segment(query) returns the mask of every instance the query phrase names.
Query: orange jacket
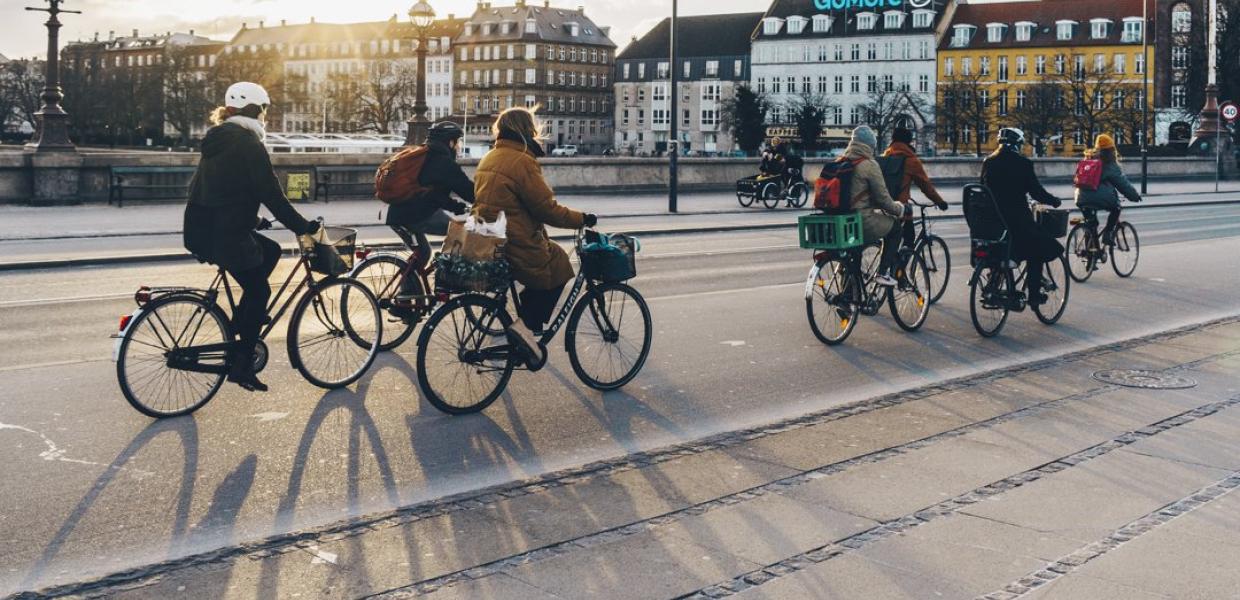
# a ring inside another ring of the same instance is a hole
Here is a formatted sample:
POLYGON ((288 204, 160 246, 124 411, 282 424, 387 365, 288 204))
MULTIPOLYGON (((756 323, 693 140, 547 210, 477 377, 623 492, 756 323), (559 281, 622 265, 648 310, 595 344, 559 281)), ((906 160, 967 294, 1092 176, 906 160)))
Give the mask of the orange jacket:
POLYGON ((901 142, 893 142, 884 153, 883 156, 905 156, 905 165, 902 186, 894 198, 901 203, 908 203, 910 196, 911 184, 915 183, 925 196, 933 202, 937 204, 945 202, 932 184, 923 164, 909 145, 901 142))

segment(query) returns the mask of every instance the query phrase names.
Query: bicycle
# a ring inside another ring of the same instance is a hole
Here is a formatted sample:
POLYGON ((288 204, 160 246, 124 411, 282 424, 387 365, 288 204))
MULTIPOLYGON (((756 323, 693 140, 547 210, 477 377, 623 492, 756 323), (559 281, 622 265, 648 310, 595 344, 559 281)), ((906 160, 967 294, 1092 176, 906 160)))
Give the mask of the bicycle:
POLYGON ((927 270, 930 282, 927 292, 928 301, 932 304, 937 303, 942 297, 950 280, 951 270, 951 256, 944 239, 932 233, 930 221, 927 216, 927 210, 931 205, 921 204, 910 197, 909 202, 920 209, 919 230, 911 250, 921 258, 927 270))
POLYGON ((1139 259, 1140 247, 1138 234, 1134 226, 1126 221, 1118 221, 1110 236, 1104 236, 1097 233, 1099 224, 1096 210, 1082 209, 1084 216, 1073 218, 1071 222, 1073 226, 1067 240, 1067 253, 1072 259, 1069 263, 1069 274, 1074 281, 1081 283, 1087 281, 1098 268, 1098 263, 1106 263, 1109 257, 1111 266, 1118 277, 1125 278, 1129 277, 1134 273, 1139 259))
POLYGON ((788 208, 803 208, 809 200, 810 186, 804 181, 800 169, 791 169, 784 175, 760 175, 738 180, 736 193, 738 201, 742 207, 749 207, 760 200, 767 209, 776 209, 782 199, 788 208))
MULTIPOLYGON (((504 333, 514 322, 506 308, 509 295, 513 296, 520 311, 515 284, 509 281, 488 292, 471 292, 451 297, 448 290, 441 294, 442 305, 429 317, 418 338, 416 363, 420 391, 432 405, 445 413, 457 415, 479 412, 493 403, 505 389, 525 352, 509 342, 504 333)), ((566 324, 565 347, 574 373, 586 386, 603 391, 619 389, 632 380, 640 371, 649 355, 652 338, 652 323, 649 308, 640 293, 626 283, 618 281, 602 282, 586 277, 586 268, 580 268, 565 302, 549 327, 542 332, 540 342, 547 346, 566 324), (640 318, 626 318, 631 310, 636 310, 640 318), (605 366, 589 363, 590 359, 605 361, 605 366)), ((598 234, 582 229, 577 234, 576 253, 584 262, 583 244, 597 240, 598 234)))
POLYGON ((894 319, 903 330, 911 332, 919 330, 925 322, 929 311, 928 295, 925 291, 929 285, 927 268, 919 255, 906 249, 901 250, 895 275, 897 286, 884 287, 875 281, 880 260, 883 241, 873 244, 840 250, 826 250, 814 254, 815 265, 811 269, 805 285, 806 310, 812 331, 822 343, 835 346, 846 340, 853 330, 860 315, 876 316, 885 300, 894 319))
MULTIPOLYGON (((192 414, 216 396, 230 369, 229 353, 239 343, 228 314, 236 314, 237 302, 227 272, 220 266, 211 284, 205 289, 182 287, 142 287, 134 294, 138 309, 121 320, 113 356, 122 393, 135 410, 157 419, 192 414), (228 304, 227 315, 220 303, 221 291, 228 304)), ((290 362, 308 382, 325 389, 340 389, 358 380, 374 362, 383 328, 376 297, 362 284, 341 274, 348 270, 344 255, 336 256, 334 248, 302 236, 298 261, 268 306, 269 321, 265 324, 254 356, 256 373, 267 367, 271 353, 265 341, 288 310, 295 305, 291 313, 286 342, 290 362), (295 287, 289 288, 300 273, 302 277, 295 287)), ((352 259, 352 229, 326 228, 329 233, 347 244, 348 258, 352 259)))

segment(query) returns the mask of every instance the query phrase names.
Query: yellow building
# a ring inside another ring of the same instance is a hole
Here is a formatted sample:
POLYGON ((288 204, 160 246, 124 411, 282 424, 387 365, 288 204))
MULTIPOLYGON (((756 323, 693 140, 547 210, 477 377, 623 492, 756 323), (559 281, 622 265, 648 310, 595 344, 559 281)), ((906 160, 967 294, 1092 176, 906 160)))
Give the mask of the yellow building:
POLYGON ((1027 153, 1051 156, 1077 155, 1091 145, 1095 134, 1112 133, 1123 152, 1133 153, 1142 136, 1142 105, 1153 91, 1153 45, 1142 54, 1142 0, 1040 0, 958 5, 939 43, 936 130, 941 155, 985 153, 993 150, 999 128, 1016 127, 1026 132, 1027 153))

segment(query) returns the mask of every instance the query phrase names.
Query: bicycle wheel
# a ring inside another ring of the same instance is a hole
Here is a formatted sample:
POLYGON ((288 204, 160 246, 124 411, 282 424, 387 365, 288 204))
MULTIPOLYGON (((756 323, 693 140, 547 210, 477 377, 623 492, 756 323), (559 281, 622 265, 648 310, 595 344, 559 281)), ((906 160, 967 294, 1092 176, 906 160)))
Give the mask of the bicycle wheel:
POLYGON ((1068 260, 1069 274, 1074 281, 1082 283, 1089 279, 1096 268, 1096 257, 1090 248, 1092 236, 1084 225, 1079 224, 1074 226, 1070 232, 1066 242, 1066 256, 1068 260))
POLYGON ((120 343, 117 359, 117 377, 123 395, 136 410, 150 417, 161 418, 190 414, 205 405, 220 390, 228 367, 225 344, 234 341, 229 320, 219 307, 192 296, 173 296, 151 302, 130 323, 120 343), (198 353, 179 353, 181 364, 206 368, 217 372, 198 372, 172 366, 175 353, 190 347, 217 346, 215 351, 198 353))
POLYGON ((887 296, 890 312, 899 326, 906 331, 912 332, 919 330, 926 321, 930 305, 928 291, 930 283, 928 270, 919 255, 913 254, 904 268, 897 275, 897 285, 888 289, 887 296))
MULTIPOLYGON (((388 254, 381 254, 369 257, 355 267, 349 276, 365 285, 376 296, 385 314, 392 310, 394 297, 400 293, 400 285, 398 281, 408 262, 400 256, 388 254)), ((379 346, 380 351, 390 351, 404 343, 411 336, 416 325, 425 315, 425 310, 420 311, 414 306, 414 316, 407 321, 394 317, 386 318, 379 346)), ((421 280, 415 273, 410 273, 413 295, 425 295, 421 280)))
POLYGON ((803 182, 796 182, 791 186, 787 196, 788 205, 793 208, 801 208, 805 206, 808 201, 809 193, 808 186, 803 182))
POLYGON ((766 208, 773 209, 777 207, 780 200, 780 196, 778 187, 776 183, 772 181, 764 184, 759 188, 758 197, 766 208))
POLYGON ((1122 278, 1130 277, 1135 271, 1139 259, 1140 247, 1138 234, 1134 226, 1127 222, 1120 222, 1116 227, 1113 242, 1109 249, 1112 266, 1115 273, 1122 278))
POLYGON ((827 257, 818 261, 810 271, 806 284, 805 293, 807 316, 814 335, 824 344, 835 345, 842 343, 851 333, 857 322, 860 310, 859 304, 860 282, 848 272, 845 262, 836 257, 827 257))
POLYGON ((368 369, 376 358, 382 333, 382 319, 377 301, 369 289, 358 281, 347 278, 337 278, 316 284, 300 299, 291 317, 287 339, 287 348, 291 363, 312 385, 328 389, 342 388, 358 380, 368 369))
POLYGON ((589 387, 604 391, 617 389, 629 383, 643 367, 649 355, 652 339, 652 321, 648 305, 638 291, 623 283, 598 284, 577 303, 568 319, 565 342, 571 365, 578 378, 589 387))
POLYGON ((1032 308, 1039 321, 1048 325, 1054 325, 1062 316, 1068 303, 1071 281, 1068 270, 1067 256, 1045 263, 1042 282, 1042 291, 1048 298, 1047 303, 1032 308))
POLYGON ((951 274, 951 257, 945 241, 938 236, 930 235, 924 239, 922 243, 917 246, 917 254, 922 260, 928 274, 929 286, 926 291, 930 304, 937 303, 945 293, 951 274))
POLYGON ((738 191, 737 194, 737 199, 740 205, 747 208, 751 206, 755 202, 756 198, 754 195, 748 194, 738 191))
POLYGON ((1011 272, 1005 268, 983 264, 976 267, 970 286, 970 313, 973 324, 978 333, 984 337, 993 337, 1001 331, 1009 315, 1009 302, 1015 293, 1015 287, 1011 272))
POLYGON ((428 401, 441 412, 457 415, 478 412, 490 405, 505 390, 515 365, 509 343, 504 336, 491 335, 486 332, 498 322, 502 331, 512 324, 512 317, 493 299, 476 293, 453 298, 434 312, 423 327, 417 342, 417 367, 419 388, 428 401))

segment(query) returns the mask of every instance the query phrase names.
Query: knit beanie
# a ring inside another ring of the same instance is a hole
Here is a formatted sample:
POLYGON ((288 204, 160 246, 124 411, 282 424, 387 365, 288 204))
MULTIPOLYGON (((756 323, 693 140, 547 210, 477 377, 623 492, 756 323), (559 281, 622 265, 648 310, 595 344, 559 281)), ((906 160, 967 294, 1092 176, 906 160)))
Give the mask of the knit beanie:
POLYGON ((872 149, 876 148, 878 142, 874 131, 866 125, 861 125, 853 129, 852 134, 852 141, 858 143, 863 144, 872 149))

